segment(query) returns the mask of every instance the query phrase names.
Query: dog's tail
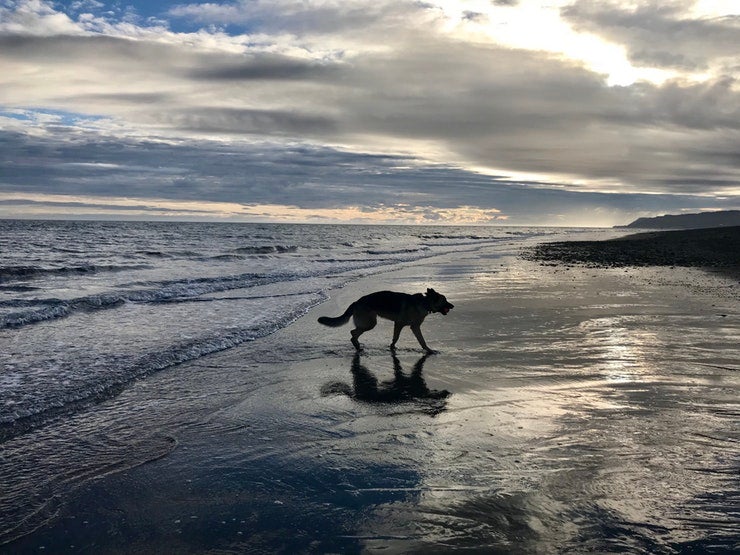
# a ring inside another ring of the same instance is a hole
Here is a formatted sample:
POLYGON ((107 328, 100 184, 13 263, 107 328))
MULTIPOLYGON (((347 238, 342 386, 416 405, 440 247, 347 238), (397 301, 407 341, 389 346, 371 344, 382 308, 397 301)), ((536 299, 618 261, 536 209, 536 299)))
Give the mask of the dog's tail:
POLYGON ((324 325, 332 327, 338 327, 343 325, 347 323, 352 315, 355 307, 355 303, 352 303, 342 315, 337 317, 329 317, 323 316, 318 318, 318 322, 324 325))

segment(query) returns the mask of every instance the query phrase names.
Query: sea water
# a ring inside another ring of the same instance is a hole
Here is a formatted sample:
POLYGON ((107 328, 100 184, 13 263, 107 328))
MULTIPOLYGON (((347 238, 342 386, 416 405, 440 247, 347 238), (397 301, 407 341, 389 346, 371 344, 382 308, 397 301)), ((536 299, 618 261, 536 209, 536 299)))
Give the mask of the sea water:
POLYGON ((394 227, 0 221, 0 552, 157 551, 248 552, 447 551, 692 553, 737 551, 737 299, 734 284, 712 274, 655 269, 541 267, 516 255, 528 244, 566 238, 604 239, 625 232, 514 228, 394 227), (314 314, 334 315, 367 287, 415 291, 428 284, 440 288, 456 306, 450 316, 429 318, 424 331, 442 355, 422 358, 412 337, 406 335, 396 359, 389 355, 383 330, 367 336, 365 355, 353 359, 346 332, 330 333, 311 318, 286 327, 315 305, 330 297, 314 314), (387 393, 390 383, 408 384, 417 368, 421 396, 404 402, 375 402, 362 389, 387 393), (372 277, 342 291, 338 289, 363 275, 372 277))
POLYGON ((0 220, 0 441, 36 427, 48 419, 75 412, 114 395, 133 380, 174 365, 260 338, 284 327, 327 298, 327 291, 358 277, 391 269, 403 263, 460 249, 471 249, 555 233, 545 228, 368 226, 0 220))

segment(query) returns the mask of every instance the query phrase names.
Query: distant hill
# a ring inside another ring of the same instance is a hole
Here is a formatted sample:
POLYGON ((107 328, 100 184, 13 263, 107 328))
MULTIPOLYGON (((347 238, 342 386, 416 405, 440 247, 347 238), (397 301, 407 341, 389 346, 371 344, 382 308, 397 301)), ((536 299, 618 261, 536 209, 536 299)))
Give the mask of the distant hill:
POLYGON ((667 215, 650 218, 640 218, 624 226, 614 226, 620 228, 655 229, 694 229, 720 227, 735 226, 740 226, 740 210, 731 210, 729 211, 722 211, 677 215, 667 215))

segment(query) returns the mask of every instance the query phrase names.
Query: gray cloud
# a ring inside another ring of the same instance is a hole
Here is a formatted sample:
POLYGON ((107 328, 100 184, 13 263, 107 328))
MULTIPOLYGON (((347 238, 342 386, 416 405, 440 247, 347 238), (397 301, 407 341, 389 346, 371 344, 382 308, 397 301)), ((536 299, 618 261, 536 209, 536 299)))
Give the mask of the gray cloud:
POLYGON ((729 58, 737 61, 740 50, 740 15, 706 19, 693 18, 686 13, 695 2, 689 0, 677 1, 653 1, 641 3, 633 7, 626 7, 620 2, 592 0, 578 0, 573 4, 563 9, 561 14, 578 29, 593 32, 626 47, 631 60, 639 65, 699 70, 708 69, 717 58, 729 58))
POLYGON ((128 105, 156 104, 161 105, 171 103, 174 99, 173 95, 161 93, 118 93, 113 92, 109 93, 76 94, 51 99, 60 102, 68 102, 84 104, 88 103, 101 104, 128 105))
POLYGON ((240 81, 261 80, 298 80, 305 79, 318 80, 330 78, 338 72, 335 64, 323 63, 297 59, 282 55, 266 54, 256 54, 256 55, 240 57, 239 61, 214 60, 214 64, 194 68, 190 74, 191 78, 209 81, 230 80, 240 81))
POLYGON ((160 124, 165 123, 181 130, 195 131, 201 133, 226 133, 243 135, 254 134, 264 136, 308 136, 327 135, 336 129, 336 123, 331 118, 322 116, 285 110, 267 110, 202 107, 179 111, 171 110, 157 115, 153 119, 160 124))
POLYGON ((62 69, 68 64, 75 64, 81 61, 88 61, 92 63, 97 59, 100 65, 114 62, 122 67, 134 68, 158 66, 164 68, 177 62, 182 56, 179 50, 171 45, 150 41, 140 41, 119 37, 100 35, 55 35, 39 36, 23 34, 1 34, 0 41, 3 57, 28 62, 37 62, 43 65, 61 64, 62 69))
POLYGON ((70 209, 103 210, 113 212, 144 212, 167 213, 188 214, 206 216, 210 213, 204 210, 184 209, 186 208, 171 209, 163 207, 154 207, 144 204, 117 205, 108 203, 101 203, 74 201, 41 201, 22 198, 17 199, 0 199, 0 207, 6 206, 11 207, 25 207, 29 206, 38 207, 42 207, 46 209, 70 209))
POLYGON ((97 135, 71 140, 67 135, 50 132, 41 138, 0 131, 0 191, 13 191, 22 198, 4 201, 5 205, 44 205, 51 209, 97 208, 113 213, 133 210, 164 213, 168 211, 184 214, 188 209, 171 209, 145 205, 143 198, 238 203, 245 205, 290 204, 310 209, 362 206, 369 211, 386 206, 405 205, 410 210, 442 209, 469 206, 499 211, 510 223, 523 224, 558 222, 563 224, 592 223, 594 218, 613 223, 623 223, 639 215, 671 210, 721 207, 723 202, 701 197, 629 194, 581 193, 554 188, 546 183, 512 181, 440 165, 430 166, 408 157, 361 154, 305 145, 227 145, 217 142, 200 141, 180 144, 110 138, 103 140, 97 135), (33 201, 33 195, 44 194, 99 197, 119 196, 123 190, 129 198, 141 199, 135 205, 114 208, 101 201, 33 201))
MULTIPOLYGON (((320 8, 296 1, 260 1, 221 5, 210 3, 174 7, 171 13, 206 23, 243 22, 253 34, 236 37, 202 31, 197 35, 149 34, 140 28, 129 37, 87 32, 60 34, 0 34, 0 104, 13 107, 45 107, 65 112, 110 118, 96 127, 55 122, 27 132, 3 132, 0 188, 16 191, 88 195, 124 194, 135 197, 251 203, 298 201, 306 207, 416 203, 420 206, 480 206, 526 217, 535 208, 554 214, 570 210, 567 205, 628 211, 659 205, 712 207, 715 197, 737 190, 740 177, 740 91, 732 77, 715 77, 699 84, 675 80, 660 85, 640 83, 624 87, 609 87, 604 77, 562 57, 451 36, 438 25, 440 10, 419 2, 323 3, 320 8), (460 167, 488 168, 505 176, 514 173, 549 175, 556 190, 541 182, 480 175, 460 167), (406 152, 405 156, 361 154, 367 152, 406 152), (594 193, 601 187, 625 196, 594 193)), ((629 43, 636 51, 651 46, 655 55, 669 45, 671 22, 680 21, 676 37, 717 30, 695 54, 681 43, 672 53, 702 57, 703 63, 730 56, 729 20, 688 20, 676 3, 665 9, 652 2, 629 12, 613 4, 577 2, 562 12, 573 24, 629 43), (650 16, 632 24, 635 14, 650 16)), ((514 9, 516 2, 493 2, 514 9)))
POLYGON ((426 14, 438 12, 438 8, 429 3, 421 2, 404 2, 396 0, 378 0, 371 2, 335 2, 315 3, 298 0, 250 0, 227 4, 207 3, 194 3, 175 6, 168 11, 171 16, 191 19, 206 24, 229 25, 240 23, 249 28, 258 28, 261 32, 276 33, 292 33, 296 35, 365 34, 369 30, 382 27, 391 32, 394 27, 405 28, 413 21, 426 14))
POLYGON ((721 77, 701 83, 682 83, 675 81, 670 81, 659 87, 640 83, 624 89, 624 102, 615 105, 611 112, 605 111, 606 118, 625 125, 652 126, 670 126, 674 128, 683 128, 687 130, 740 130, 740 95, 737 90, 737 80, 730 77, 721 77))
POLYGON ((626 189, 637 190, 647 182, 653 191, 670 192, 677 182, 681 193, 719 193, 726 188, 737 187, 737 162, 724 151, 738 144, 740 94, 733 80, 725 77, 697 85, 670 81, 661 86, 641 83, 626 87, 608 87, 601 77, 576 64, 529 51, 455 41, 425 30, 406 30, 402 43, 386 52, 369 52, 348 57, 339 62, 318 62, 285 55, 217 53, 142 40, 135 41, 99 36, 1 37, 0 45, 4 58, 70 76, 71 84, 57 82, 51 86, 41 70, 37 82, 6 77, 4 97, 16 104, 37 94, 65 110, 104 112, 166 133, 290 138, 374 148, 387 141, 435 144, 451 162, 523 172, 622 182, 626 189), (689 167, 701 167, 705 178, 700 182, 685 178, 689 167), (86 78, 83 85, 75 86, 72 77, 86 78))
MULTIPOLYGON (((600 77, 576 65, 527 52, 497 48, 437 42, 429 45, 419 41, 415 49, 407 49, 402 57, 366 57, 355 66, 355 90, 366 91, 337 101, 355 121, 353 127, 388 136, 438 140, 459 160, 516 171, 564 174, 583 178, 620 180, 628 187, 639 188, 649 175, 662 174, 667 179, 682 177, 689 166, 702 165, 705 181, 696 184, 696 192, 710 192, 714 177, 739 174, 737 165, 730 159, 721 160, 722 145, 738 145, 740 95, 732 80, 723 78, 697 85, 668 82, 661 86, 641 83, 628 87, 607 87, 600 77), (365 85, 380 80, 389 84, 381 90, 365 85), (684 147, 690 143, 695 149, 689 154, 684 147)), ((651 181, 653 188, 668 192, 656 179, 651 181)))

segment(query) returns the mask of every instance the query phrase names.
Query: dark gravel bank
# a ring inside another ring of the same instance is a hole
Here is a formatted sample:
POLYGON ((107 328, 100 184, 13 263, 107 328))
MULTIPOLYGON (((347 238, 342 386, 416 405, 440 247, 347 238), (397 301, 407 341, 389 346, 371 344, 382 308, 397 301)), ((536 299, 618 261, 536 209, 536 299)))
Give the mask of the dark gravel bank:
POLYGON ((591 266, 608 267, 639 266, 672 266, 699 267, 718 270, 740 277, 740 226, 717 228, 640 233, 606 241, 579 241, 544 243, 536 246, 523 253, 525 259, 547 262, 557 262, 569 264, 586 264, 591 266))

